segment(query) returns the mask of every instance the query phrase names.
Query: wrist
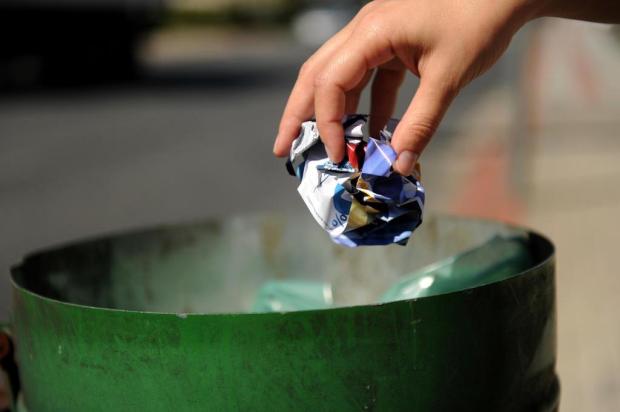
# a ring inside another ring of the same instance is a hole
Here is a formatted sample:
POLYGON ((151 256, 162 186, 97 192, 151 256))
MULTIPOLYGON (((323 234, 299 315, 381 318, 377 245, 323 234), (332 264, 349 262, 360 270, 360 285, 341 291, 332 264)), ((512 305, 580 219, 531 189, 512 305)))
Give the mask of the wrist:
POLYGON ((620 23, 620 4, 617 0, 613 1, 604 0, 586 1, 564 0, 526 0, 537 4, 532 4, 532 9, 534 13, 533 18, 542 17, 558 17, 596 22, 607 23, 620 23))
POLYGON ((535 19, 549 15, 550 11, 553 8, 554 0, 514 0, 512 8, 513 24, 517 25, 516 30, 517 30, 530 21, 535 19))

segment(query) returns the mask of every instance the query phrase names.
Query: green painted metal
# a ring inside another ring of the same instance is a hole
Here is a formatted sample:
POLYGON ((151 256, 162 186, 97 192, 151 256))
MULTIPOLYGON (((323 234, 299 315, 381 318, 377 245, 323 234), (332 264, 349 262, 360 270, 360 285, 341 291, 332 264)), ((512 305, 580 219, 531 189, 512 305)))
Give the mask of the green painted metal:
POLYGON ((176 226, 99 239, 32 255, 13 271, 13 327, 24 400, 29 411, 292 411, 482 411, 554 411, 558 404, 558 383, 555 371, 555 296, 553 247, 544 237, 499 223, 452 218, 428 219, 408 247, 345 249, 331 244, 311 220, 288 220, 278 217, 253 217, 176 226), (526 235, 534 263, 530 269, 487 285, 467 288, 457 292, 373 305, 388 288, 408 273, 481 243, 498 234, 526 235), (303 279, 331 283, 335 308, 281 313, 248 313, 261 285, 273 279, 303 279))

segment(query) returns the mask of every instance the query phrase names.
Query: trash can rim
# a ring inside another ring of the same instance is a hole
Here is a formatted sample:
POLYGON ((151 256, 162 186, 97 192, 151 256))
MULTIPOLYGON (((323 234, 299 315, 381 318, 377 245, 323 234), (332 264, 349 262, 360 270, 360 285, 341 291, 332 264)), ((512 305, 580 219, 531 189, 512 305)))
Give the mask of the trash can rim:
MULTIPOLYGON (((35 292, 22 285, 17 278, 22 274, 22 270, 31 259, 48 254, 54 253, 64 249, 80 245, 128 235, 136 235, 176 228, 189 227, 210 222, 222 220, 215 216, 209 218, 173 223, 169 223, 110 232, 86 237, 45 247, 26 254, 21 261, 10 268, 10 282, 13 290, 41 300, 50 304, 85 310, 105 311, 111 313, 149 315, 179 317, 184 319, 188 317, 208 317, 213 318, 259 316, 291 316, 319 312, 346 310, 353 308, 367 308, 386 307, 399 304, 455 295, 493 286, 500 283, 509 282, 528 274, 533 275, 539 273, 541 269, 555 262, 555 248, 550 239, 529 227, 487 218, 473 217, 444 214, 436 214, 433 218, 466 220, 474 222, 484 222, 492 224, 500 224, 506 227, 526 232, 529 237, 533 237, 544 243, 547 250, 544 257, 529 269, 522 271, 504 279, 449 292, 411 299, 405 299, 382 303, 371 303, 356 305, 346 305, 329 308, 278 312, 257 313, 253 312, 193 312, 189 313, 158 311, 123 309, 74 303, 46 296, 40 293, 35 292)), ((269 218, 275 214, 243 214, 240 218, 269 218)))

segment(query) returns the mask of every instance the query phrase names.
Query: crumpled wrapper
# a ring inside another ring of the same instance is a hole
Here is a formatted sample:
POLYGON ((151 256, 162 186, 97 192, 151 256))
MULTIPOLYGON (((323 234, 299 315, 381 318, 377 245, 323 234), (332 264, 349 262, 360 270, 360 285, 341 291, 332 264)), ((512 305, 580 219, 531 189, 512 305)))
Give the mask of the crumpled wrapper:
POLYGON ((425 198, 424 189, 420 181, 419 165, 412 176, 402 176, 391 169, 397 156, 390 143, 397 121, 391 119, 376 139, 368 136, 367 130, 368 115, 349 115, 342 121, 345 130, 346 154, 344 159, 339 165, 330 161, 320 138, 315 121, 303 122, 299 137, 293 142, 287 166, 288 171, 301 181, 298 191, 314 218, 329 234, 334 242, 349 247, 364 245, 384 245, 394 243, 405 245, 414 230, 421 224, 425 198))

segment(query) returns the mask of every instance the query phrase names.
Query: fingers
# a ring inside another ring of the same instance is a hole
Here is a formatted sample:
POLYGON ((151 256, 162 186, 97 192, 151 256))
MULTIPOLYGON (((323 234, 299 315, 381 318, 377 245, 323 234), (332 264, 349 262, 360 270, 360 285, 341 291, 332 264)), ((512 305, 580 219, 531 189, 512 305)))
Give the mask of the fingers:
POLYGON ((298 77, 289 97, 280 122, 278 133, 274 145, 273 151, 276 156, 282 157, 287 156, 292 142, 298 135, 301 123, 310 119, 314 112, 314 77, 317 71, 330 60, 333 53, 340 48, 342 44, 346 41, 352 30, 352 22, 344 28, 324 44, 300 69, 298 77))
POLYGON ((382 2, 376 1, 367 4, 346 27, 319 50, 305 65, 290 96, 280 124, 279 132, 274 145, 274 153, 279 156, 285 156, 292 142, 298 134, 301 123, 311 117, 312 112, 316 115, 318 128, 331 160, 337 162, 342 160, 344 153, 344 143, 341 122, 342 118, 347 111, 353 111, 357 106, 360 94, 370 77, 369 70, 391 59, 393 55, 388 36, 388 26, 372 15, 382 2))
POLYGON ((370 118, 370 135, 376 137, 392 115, 395 109, 398 95, 398 91, 405 77, 406 72, 404 67, 401 69, 387 69, 381 68, 377 71, 372 84, 370 118))
POLYGON ((357 110, 362 91, 366 86, 372 77, 374 70, 369 70, 363 78, 362 80, 355 88, 348 92, 346 94, 345 114, 356 114, 357 110))
POLYGON ((356 85, 362 82, 364 75, 369 71, 364 58, 353 53, 348 53, 329 66, 315 81, 315 95, 314 106, 317 122, 317 126, 328 155, 333 162, 341 162, 344 155, 344 133, 342 125, 342 119, 345 114, 346 104, 346 93, 354 89, 356 85))
MULTIPOLYGON (((275 141, 273 151, 276 156, 282 157, 287 156, 292 142, 298 135, 301 123, 310 119, 314 113, 314 82, 317 75, 334 57, 341 50, 353 31, 357 23, 367 15, 375 5, 370 3, 361 9, 351 22, 329 40, 303 65, 296 82, 290 95, 281 119, 278 134, 275 141)), ((350 107, 357 107, 361 91, 368 81, 367 79, 358 92, 352 91, 350 95, 350 107)))
POLYGON ((452 86, 453 82, 449 81, 449 77, 438 71, 428 71, 427 76, 423 75, 418 89, 405 114, 396 129, 392 141, 392 146, 399 155, 394 165, 394 170, 403 175, 408 175, 412 174, 417 159, 431 138, 447 109, 457 92, 457 88, 452 86))
POLYGON ((304 79, 300 79, 294 86, 281 119, 277 137, 275 141, 273 151, 276 156, 283 157, 287 155, 291 144, 299 132, 300 125, 311 117, 313 113, 313 90, 311 85, 304 79))
MULTIPOLYGON (((331 80, 322 84, 318 84, 315 88, 315 111, 317 122, 317 126, 327 153, 331 161, 338 163, 342 161, 344 154, 344 131, 341 122, 345 112, 345 107, 347 86, 331 80)), ((359 77, 355 80, 360 81, 362 77, 359 77)), ((348 75, 354 75, 353 72, 348 75)))
POLYGON ((347 50, 341 51, 315 80, 315 96, 314 105, 318 128, 330 159, 334 162, 340 162, 344 155, 344 133, 341 121, 345 113, 346 105, 346 93, 354 89, 363 79, 369 70, 388 61, 393 57, 392 50, 388 43, 388 37, 373 36, 372 41, 368 41, 364 36, 354 36, 355 32, 351 37, 356 43, 348 45, 347 50))
MULTIPOLYGON (((381 16, 372 12, 384 4, 376 1, 366 5, 347 27, 331 39, 305 64, 292 91, 282 117, 277 138, 274 145, 274 153, 279 156, 286 156, 292 142, 298 134, 301 123, 309 119, 314 113, 319 131, 329 157, 333 162, 340 162, 344 156, 344 133, 341 122, 344 114, 356 112, 362 91, 372 76, 372 69, 394 59, 394 49, 389 38, 393 32, 392 26, 381 16)), ((397 95, 397 90, 404 78, 404 70, 391 71, 382 69, 375 80, 372 114, 378 117, 375 122, 380 129, 393 112, 397 95)))

